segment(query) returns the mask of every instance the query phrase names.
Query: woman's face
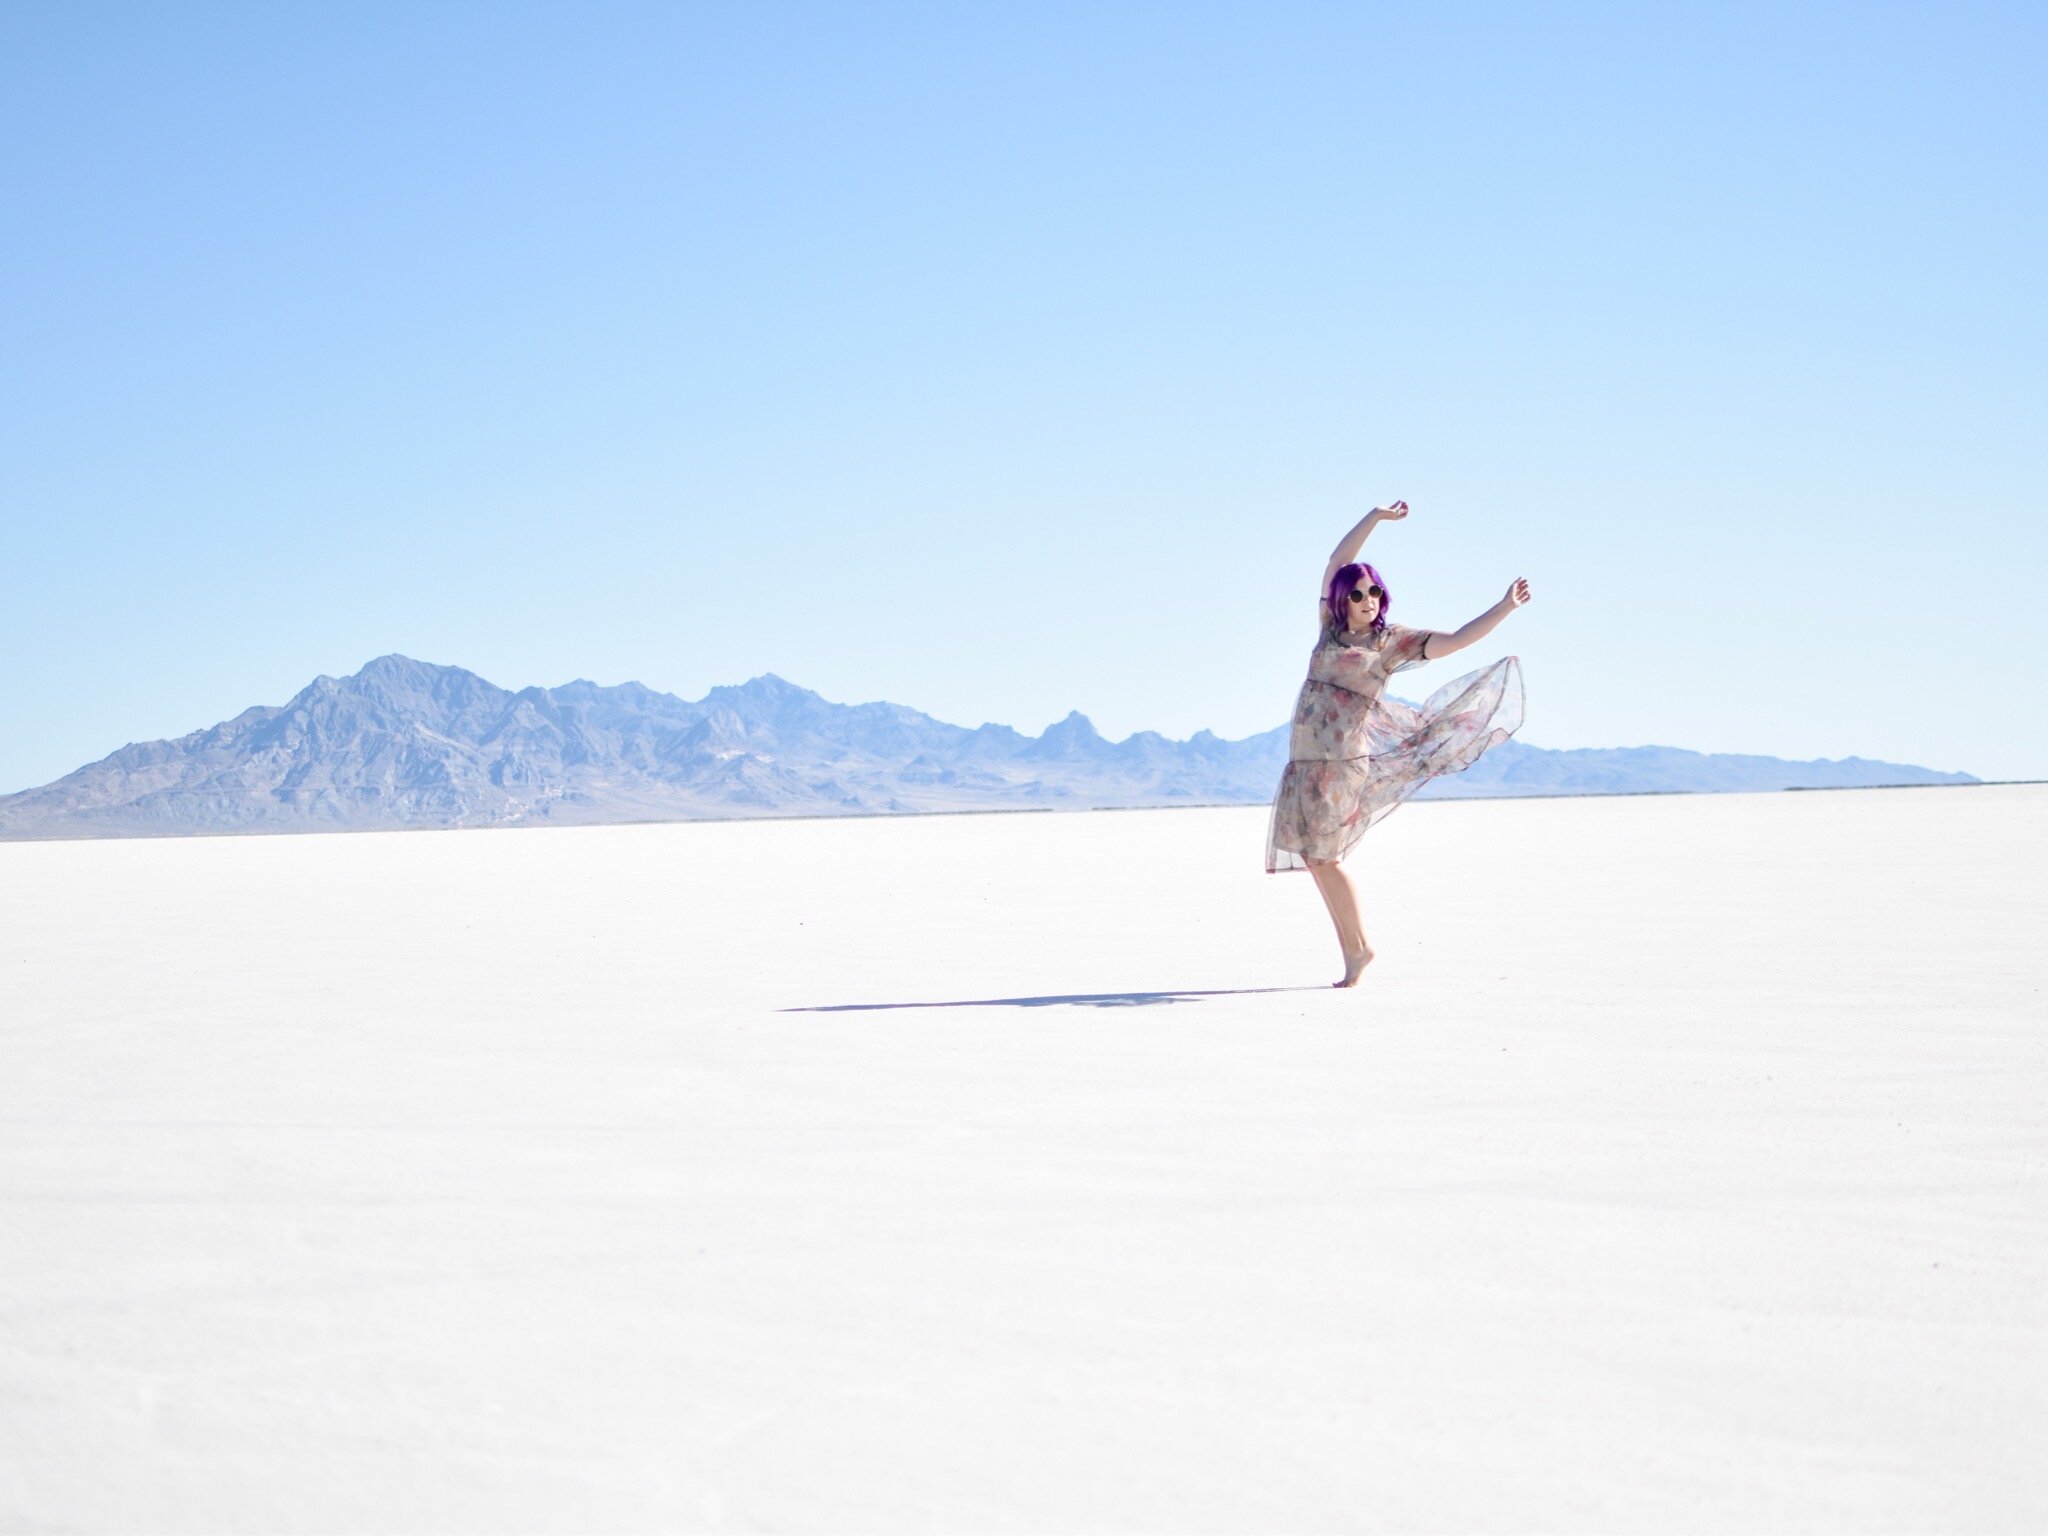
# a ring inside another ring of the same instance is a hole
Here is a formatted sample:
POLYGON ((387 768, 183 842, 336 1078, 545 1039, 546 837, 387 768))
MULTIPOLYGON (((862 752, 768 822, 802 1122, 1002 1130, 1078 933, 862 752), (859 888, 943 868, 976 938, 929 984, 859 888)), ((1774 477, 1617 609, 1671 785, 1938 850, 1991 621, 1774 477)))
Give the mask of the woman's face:
POLYGON ((1346 629, 1360 631, 1370 627, 1378 615, 1383 594, 1380 588, 1372 583, 1369 577, 1361 575, 1353 585, 1346 600, 1346 629))

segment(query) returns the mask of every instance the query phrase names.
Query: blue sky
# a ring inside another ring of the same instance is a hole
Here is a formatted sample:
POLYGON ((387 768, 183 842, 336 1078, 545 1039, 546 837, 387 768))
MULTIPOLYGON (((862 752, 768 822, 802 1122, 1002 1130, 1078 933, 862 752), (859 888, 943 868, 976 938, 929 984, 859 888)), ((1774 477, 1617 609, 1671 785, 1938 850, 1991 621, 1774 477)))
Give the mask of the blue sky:
POLYGON ((633 679, 689 697, 770 670, 847 703, 887 698, 969 726, 993 719, 1033 732, 1078 707, 1105 732, 1254 734, 1287 717, 1312 638, 1311 599, 1329 547, 1373 500, 1405 496, 1415 515, 1370 544, 1406 623, 1454 627, 1527 575, 1537 599, 1468 658, 1523 657, 1531 743, 1888 757, 1993 777, 2048 777, 2039 699, 2048 332, 2048 6, 432 5, 428 6, 10 5, 0 12, 0 657, 0 791, 46 782, 129 741, 184 734, 390 651, 468 667, 505 686, 633 679))

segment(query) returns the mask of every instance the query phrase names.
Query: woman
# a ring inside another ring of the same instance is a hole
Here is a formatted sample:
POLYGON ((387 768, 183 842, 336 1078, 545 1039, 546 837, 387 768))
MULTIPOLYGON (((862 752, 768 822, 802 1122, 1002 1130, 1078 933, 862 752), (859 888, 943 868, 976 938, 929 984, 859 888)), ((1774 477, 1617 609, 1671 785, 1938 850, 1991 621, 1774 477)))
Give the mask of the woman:
POLYGON ((1340 862, 1370 827, 1430 779, 1462 770, 1517 729, 1522 720, 1523 694, 1518 658, 1511 656, 1446 684, 1418 707, 1383 696, 1391 674, 1463 650, 1487 634, 1531 596, 1526 581, 1516 579, 1500 602, 1456 631, 1445 633, 1390 625, 1388 584, 1371 565, 1353 563, 1374 525, 1407 517, 1407 503, 1398 501, 1370 511, 1335 549, 1327 566, 1318 607, 1320 634, 1293 717, 1290 753, 1272 808, 1266 858, 1267 873, 1306 868, 1315 879, 1337 930, 1345 963, 1340 987, 1354 987, 1373 954, 1362 928, 1355 887, 1340 862))

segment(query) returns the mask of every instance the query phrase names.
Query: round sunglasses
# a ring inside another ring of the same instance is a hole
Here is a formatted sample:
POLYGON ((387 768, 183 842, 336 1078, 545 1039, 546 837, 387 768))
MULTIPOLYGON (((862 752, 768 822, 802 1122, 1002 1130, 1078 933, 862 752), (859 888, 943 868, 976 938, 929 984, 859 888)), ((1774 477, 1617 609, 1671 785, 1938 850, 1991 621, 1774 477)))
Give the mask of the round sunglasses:
POLYGON ((1384 598, 1384 590, 1376 584, 1362 589, 1353 589, 1348 595, 1348 600, 1354 604, 1363 603, 1368 595, 1375 599, 1384 598))

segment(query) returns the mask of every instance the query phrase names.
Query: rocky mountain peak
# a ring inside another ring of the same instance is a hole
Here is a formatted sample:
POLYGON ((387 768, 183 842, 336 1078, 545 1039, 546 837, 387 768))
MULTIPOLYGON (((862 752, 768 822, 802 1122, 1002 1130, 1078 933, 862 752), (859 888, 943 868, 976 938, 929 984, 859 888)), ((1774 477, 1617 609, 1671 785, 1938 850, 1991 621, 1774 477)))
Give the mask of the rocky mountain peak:
MULTIPOLYGON (((49 785, 0 798, 0 837, 134 836, 201 832, 573 823, 973 809, 1265 803, 1286 761, 1288 726, 1236 742, 1202 731, 1185 743, 1142 731, 1112 746, 1077 709, 1034 738, 993 723, 969 730, 886 701, 844 706, 769 672, 690 701, 634 683, 606 686, 587 681, 510 692, 467 670, 389 652, 344 678, 318 677, 284 706, 255 706, 227 722, 171 740, 132 744, 49 785)), ((1444 787, 1445 794, 1558 793, 1972 781, 1966 776, 1853 759, 1837 764, 1705 756, 1669 748, 1552 753, 1508 742, 1444 787)))

